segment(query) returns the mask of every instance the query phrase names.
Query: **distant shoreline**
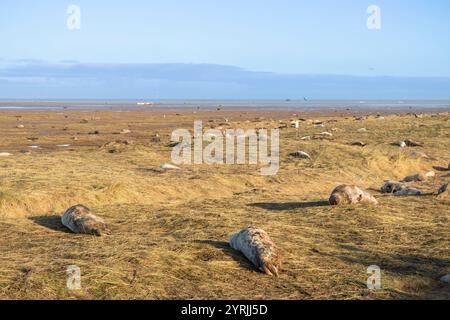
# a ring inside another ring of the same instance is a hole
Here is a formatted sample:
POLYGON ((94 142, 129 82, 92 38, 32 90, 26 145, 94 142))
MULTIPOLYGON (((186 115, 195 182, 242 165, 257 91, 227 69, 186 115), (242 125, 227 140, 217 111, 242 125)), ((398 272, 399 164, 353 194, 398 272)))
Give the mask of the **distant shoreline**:
POLYGON ((426 112, 441 112, 450 110, 450 101, 444 100, 369 100, 362 101, 356 100, 287 100, 268 100, 252 99, 220 100, 207 99, 201 100, 177 100, 113 100, 109 101, 101 100, 37 100, 33 101, 27 100, 0 100, 0 111, 50 111, 73 110, 99 110, 104 111, 151 110, 184 111, 198 110, 205 111, 214 111, 218 110, 229 111, 290 111, 307 112, 311 111, 334 112, 396 112, 426 112), (147 105, 141 105, 145 102, 152 103, 147 105))

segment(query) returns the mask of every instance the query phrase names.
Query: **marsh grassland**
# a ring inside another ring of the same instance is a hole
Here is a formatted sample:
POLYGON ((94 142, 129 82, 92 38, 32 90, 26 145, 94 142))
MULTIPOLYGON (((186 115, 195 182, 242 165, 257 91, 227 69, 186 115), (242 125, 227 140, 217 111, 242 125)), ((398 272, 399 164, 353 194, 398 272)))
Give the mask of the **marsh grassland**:
MULTIPOLYGON (((193 120, 204 120, 205 127, 228 128, 276 128, 294 118, 293 112, 187 111, 180 112, 140 110, 126 111, 0 111, 0 151, 12 154, 0 158, 0 299, 430 299, 450 299, 450 286, 439 281, 439 277, 450 273, 450 199, 437 199, 433 194, 411 197, 396 197, 379 193, 380 187, 386 179, 400 180, 411 174, 430 171, 436 166, 447 167, 450 161, 450 116, 446 113, 416 117, 412 114, 375 116, 364 116, 360 120, 349 114, 300 113, 297 117, 324 122, 324 127, 315 127, 311 121, 303 121, 299 130, 289 128, 280 130, 280 170, 276 176, 260 176, 257 166, 247 165, 181 166, 181 170, 165 171, 159 168, 162 163, 170 163, 170 133, 177 128, 192 128, 193 120), (283 268, 278 278, 265 276, 253 268, 247 260, 228 246, 228 235, 250 225, 255 225, 267 231, 283 252, 283 268), (98 237, 72 234, 61 225, 60 216, 65 209, 80 202, 108 221, 112 235, 98 237), (331 191, 339 184, 354 184, 368 189, 380 202, 379 206, 353 206, 331 207, 326 203, 331 191), (66 288, 66 268, 75 264, 82 269, 82 290, 71 291, 66 288), (367 290, 367 267, 378 264, 382 271, 382 290, 367 290), (423 147, 401 148, 390 144, 407 138, 424 143, 423 147), (329 131, 334 136, 321 140, 303 140, 299 138, 329 131), (289 153, 298 150, 309 152, 312 161, 288 157, 289 153), (431 159, 417 158, 409 153, 414 150, 428 154, 431 159), (350 145, 356 140, 366 143, 365 147, 350 145), (128 128, 132 133, 118 134, 128 128), (162 140, 151 138, 158 133, 162 140)), ((435 170, 436 178, 410 184, 431 194, 450 179, 450 171, 435 170)))

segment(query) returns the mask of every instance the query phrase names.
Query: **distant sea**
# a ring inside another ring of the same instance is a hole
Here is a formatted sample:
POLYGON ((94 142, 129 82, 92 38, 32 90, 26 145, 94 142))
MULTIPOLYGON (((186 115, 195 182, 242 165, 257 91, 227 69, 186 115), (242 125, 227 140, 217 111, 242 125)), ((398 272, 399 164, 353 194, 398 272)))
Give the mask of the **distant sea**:
POLYGON ((402 111, 410 110, 443 109, 450 109, 450 101, 424 100, 425 101, 415 100, 303 100, 288 99, 280 100, 253 100, 249 99, 247 100, 119 100, 110 101, 102 100, 67 100, 61 101, 45 100, 27 101, 23 100, 0 101, 0 110, 101 110, 105 110, 109 109, 119 111, 138 109, 165 110, 217 110, 217 109, 242 111, 247 110, 284 111, 340 111, 351 110, 355 111, 359 109, 378 111, 391 111, 395 110, 402 111), (146 102, 153 104, 141 105, 146 102))

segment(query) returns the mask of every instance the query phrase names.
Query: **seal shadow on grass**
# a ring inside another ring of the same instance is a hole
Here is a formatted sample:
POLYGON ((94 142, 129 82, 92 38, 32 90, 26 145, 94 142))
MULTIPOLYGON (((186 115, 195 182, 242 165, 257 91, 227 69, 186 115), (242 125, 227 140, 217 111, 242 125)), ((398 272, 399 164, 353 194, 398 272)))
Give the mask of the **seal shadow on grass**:
POLYGON ((240 266, 249 270, 254 271, 258 271, 251 263, 241 252, 237 251, 230 247, 229 243, 223 241, 205 240, 197 240, 193 242, 199 244, 208 245, 214 247, 221 250, 223 253, 229 256, 239 263, 240 266))
POLYGON ((450 167, 449 167, 433 166, 433 170, 434 169, 437 171, 446 172, 450 171, 450 167))
POLYGON ((431 299, 437 295, 442 299, 447 299, 450 297, 449 292, 445 286, 437 281, 442 274, 443 270, 447 270, 450 266, 450 260, 445 258, 417 254, 379 251, 373 251, 353 245, 343 244, 339 244, 335 247, 339 252, 317 252, 322 256, 336 258, 361 270, 365 270, 369 265, 376 265, 380 267, 382 273, 387 272, 403 277, 411 277, 401 280, 412 287, 407 291, 387 287, 383 289, 397 295, 397 299, 431 299), (431 282, 420 285, 421 278, 431 282), (414 281, 418 282, 418 287, 414 289, 414 281))
POLYGON ((30 217, 29 220, 33 221, 36 224, 51 230, 60 232, 69 233, 73 233, 69 230, 62 224, 60 216, 52 215, 43 215, 41 216, 30 217))
POLYGON ((385 252, 371 251, 354 245, 342 244, 338 244, 339 253, 330 253, 320 252, 321 255, 337 258, 347 263, 363 265, 363 266, 378 265, 384 270, 401 275, 417 276, 418 275, 429 277, 432 279, 436 280, 439 274, 439 270, 445 270, 450 267, 450 260, 444 258, 429 256, 425 256, 418 254, 409 254, 393 252, 385 252))
POLYGON ((297 209, 302 208, 306 208, 321 207, 330 206, 329 202, 324 200, 319 200, 321 201, 302 202, 280 203, 252 203, 247 205, 249 206, 256 207, 268 210, 279 211, 284 211, 297 209))

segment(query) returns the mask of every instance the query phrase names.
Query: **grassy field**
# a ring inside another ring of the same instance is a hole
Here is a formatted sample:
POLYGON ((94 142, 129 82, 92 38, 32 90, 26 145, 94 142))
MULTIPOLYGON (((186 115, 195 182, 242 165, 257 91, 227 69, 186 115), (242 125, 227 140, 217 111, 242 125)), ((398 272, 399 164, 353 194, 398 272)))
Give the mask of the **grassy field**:
POLYGON ((279 174, 269 177, 260 176, 257 165, 185 166, 176 171, 161 171, 159 165, 170 162, 170 133, 177 128, 192 129, 194 120, 203 120, 206 127, 227 128, 274 128, 294 117, 293 112, 240 112, 236 111, 194 112, 132 111, 128 112, 98 111, 67 111, 1 111, 0 116, 1 135, 0 150, 12 155, 0 158, 0 299, 378 299, 450 299, 450 286, 439 281, 439 277, 450 273, 450 199, 438 200, 432 193, 450 179, 450 172, 436 170, 436 177, 424 182, 410 183, 429 194, 417 197, 395 197, 377 192, 385 179, 399 180, 409 175, 432 170, 436 166, 447 167, 450 161, 450 116, 446 113, 418 118, 412 115, 369 116, 358 119, 350 115, 301 114, 305 119, 326 121, 324 128, 315 127, 311 121, 302 122, 300 130, 281 129, 280 145, 281 163, 279 174), (266 230, 283 252, 283 268, 279 278, 268 277, 256 271, 246 259, 228 246, 228 235, 250 225, 255 225, 266 230), (60 216, 65 209, 79 203, 87 205, 98 215, 106 219, 112 231, 110 236, 96 237, 71 234, 60 224, 60 216), (333 188, 340 184, 354 184, 368 189, 380 202, 379 207, 355 206, 329 207, 326 202, 333 188), (82 269, 82 290, 71 291, 66 288, 66 268, 75 264, 82 269), (378 264, 382 271, 382 290, 367 290, 367 267, 378 264), (423 142, 424 147, 400 148, 390 144, 406 138, 423 142), (299 138, 326 131, 334 133, 330 140, 303 140, 299 138), (287 154, 298 150, 307 151, 312 157, 311 161, 291 158, 287 154), (433 159, 415 158, 409 153, 414 150, 426 152, 433 159), (365 148, 349 145, 356 139, 368 143, 365 148), (152 141, 151 137, 158 132, 162 141, 152 141), (118 134, 124 129, 132 130, 130 134, 118 134), (117 140, 128 142, 104 146, 117 140), (71 144, 68 148, 56 147, 61 144, 71 144))

